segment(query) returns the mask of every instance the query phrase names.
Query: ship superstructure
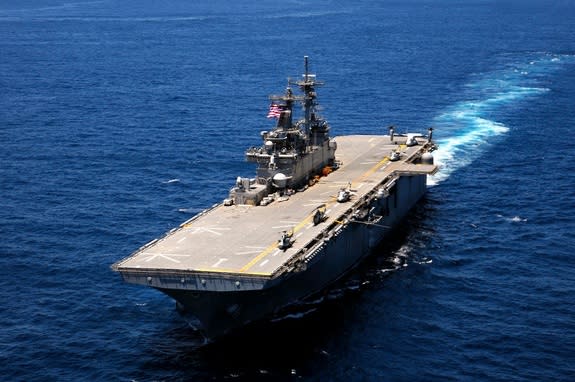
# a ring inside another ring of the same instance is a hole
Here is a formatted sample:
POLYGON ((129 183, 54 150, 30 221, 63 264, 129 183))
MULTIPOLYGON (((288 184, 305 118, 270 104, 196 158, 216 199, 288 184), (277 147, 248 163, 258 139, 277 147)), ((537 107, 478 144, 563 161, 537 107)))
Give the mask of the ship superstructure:
POLYGON ((329 138, 329 124, 319 114, 315 87, 323 84, 315 80, 316 76, 308 72, 308 60, 305 56, 305 72, 301 81, 293 82, 289 81, 284 95, 270 97, 271 101, 270 113, 278 117, 276 127, 271 131, 261 131, 263 143, 261 147, 253 147, 247 150, 246 157, 249 162, 257 163, 256 178, 252 179, 238 177, 236 184, 225 203, 257 205, 267 196, 271 193, 276 192, 281 196, 294 190, 303 188, 319 174, 331 171, 335 161, 336 142, 329 138), (299 102, 303 107, 303 118, 293 123, 294 108, 299 102), (297 85, 303 94, 297 97, 292 91, 291 85, 297 85))
POLYGON ((295 83, 304 95, 295 96, 289 85, 284 95, 272 97, 271 112, 279 116, 274 130, 262 132, 262 147, 247 149, 246 160, 258 163, 255 179, 239 177, 225 200, 198 214, 164 236, 145 245, 129 257, 113 265, 125 281, 155 288, 175 299, 179 307, 197 317, 207 338, 214 339, 252 322, 272 317, 286 307, 299 303, 321 291, 348 273, 382 241, 426 191, 426 176, 437 171, 431 152, 435 149, 430 128, 425 136, 420 134, 398 135, 392 127, 387 135, 356 135, 329 138, 329 124, 318 114, 315 76, 308 73, 307 57, 303 79, 295 83), (303 117, 294 123, 291 118, 295 103, 303 104, 303 117))

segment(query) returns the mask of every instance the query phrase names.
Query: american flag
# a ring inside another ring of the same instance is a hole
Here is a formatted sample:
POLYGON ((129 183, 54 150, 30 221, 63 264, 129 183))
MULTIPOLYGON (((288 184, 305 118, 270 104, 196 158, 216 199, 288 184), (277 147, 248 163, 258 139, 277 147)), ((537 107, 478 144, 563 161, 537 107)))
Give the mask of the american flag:
POLYGON ((279 117, 281 113, 282 109, 279 105, 273 103, 271 104, 270 105, 269 111, 267 117, 268 118, 279 118, 279 117))

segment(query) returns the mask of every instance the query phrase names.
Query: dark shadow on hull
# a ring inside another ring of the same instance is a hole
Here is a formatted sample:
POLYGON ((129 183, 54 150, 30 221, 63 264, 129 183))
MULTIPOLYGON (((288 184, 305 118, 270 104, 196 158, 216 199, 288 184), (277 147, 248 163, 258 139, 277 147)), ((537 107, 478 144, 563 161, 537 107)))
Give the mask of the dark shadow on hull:
POLYGON ((161 353, 152 361, 167 365, 167 370, 179 370, 178 378, 167 380, 221 380, 292 380, 298 376, 313 375, 311 368, 329 362, 328 349, 332 348, 331 344, 349 332, 351 327, 357 322, 363 292, 370 288, 385 288, 385 280, 397 270, 403 268, 403 263, 412 261, 409 256, 397 261, 398 253, 408 243, 415 241, 420 245, 425 245, 425 235, 419 234, 420 230, 433 233, 426 221, 434 208, 425 196, 380 246, 374 249, 369 257, 343 279, 303 304, 292 307, 273 320, 256 322, 211 343, 203 343, 198 331, 189 326, 178 328, 167 333, 160 339, 156 339, 155 350, 161 353))
MULTIPOLYGON (((274 319, 255 322, 217 340, 206 344, 206 349, 238 345, 243 347, 247 343, 252 343, 261 339, 265 342, 271 339, 281 344, 284 339, 287 343, 298 342, 301 333, 304 341, 321 335, 322 331, 339 328, 338 318, 347 316, 344 312, 353 310, 353 306, 360 297, 363 290, 376 286, 395 271, 402 268, 409 261, 419 259, 410 259, 409 255, 400 253, 402 247, 420 233, 420 229, 425 225, 425 217, 433 212, 434 207, 428 205, 428 200, 425 195, 399 225, 391 231, 387 238, 381 243, 353 270, 340 280, 319 293, 307 299, 304 303, 293 306, 281 311, 274 319)), ((416 238, 420 245, 424 245, 425 238, 416 238)), ((425 230, 429 231, 429 227, 424 227, 425 230)), ((330 331, 328 337, 334 334, 330 331)))

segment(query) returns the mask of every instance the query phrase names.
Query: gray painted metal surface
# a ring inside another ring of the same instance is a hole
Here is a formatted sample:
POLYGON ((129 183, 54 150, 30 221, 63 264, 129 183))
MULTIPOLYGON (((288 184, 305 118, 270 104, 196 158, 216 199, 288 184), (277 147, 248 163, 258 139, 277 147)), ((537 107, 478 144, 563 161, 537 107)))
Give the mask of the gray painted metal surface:
POLYGON ((273 105, 278 120, 275 130, 262 132, 263 146, 247 149, 246 159, 257 164, 256 179, 238 178, 228 198, 195 216, 159 239, 154 240, 112 266, 128 282, 156 288, 174 298, 180 307, 193 313, 199 320, 206 336, 213 339, 250 322, 266 318, 317 293, 344 275, 371 252, 426 191, 426 176, 437 171, 430 153, 435 147, 431 140, 431 128, 427 137, 415 134, 400 137, 390 127, 390 135, 360 135, 329 137, 329 124, 318 114, 315 87, 321 85, 309 72, 306 58, 304 80, 292 83, 299 87, 304 96, 295 96, 288 85, 285 95, 271 97, 282 104, 273 105), (296 101, 304 106, 303 118, 293 124, 292 115, 296 101))
MULTIPOLYGON (((316 184, 281 201, 276 200, 266 206, 237 205, 227 206, 220 204, 194 217, 166 236, 149 244, 115 266, 118 271, 127 272, 131 270, 149 274, 159 271, 165 273, 183 274, 187 272, 212 273, 226 275, 249 275, 270 277, 330 225, 339 219, 385 179, 400 174, 414 175, 432 173, 437 168, 433 165, 411 164, 403 161, 389 162, 389 152, 402 147, 401 154, 407 158, 420 155, 423 146, 408 147, 391 143, 388 136, 346 136, 338 138, 338 158, 342 163, 341 168, 320 179, 316 184), (285 250, 278 249, 278 240, 284 230, 293 231, 293 245, 285 250), (313 225, 313 214, 316 208, 322 204, 326 205, 326 220, 318 225, 313 225), (337 203, 336 198, 339 189, 350 186, 352 192, 351 200, 345 203, 337 203)), ((402 142, 398 136, 395 141, 402 142)))

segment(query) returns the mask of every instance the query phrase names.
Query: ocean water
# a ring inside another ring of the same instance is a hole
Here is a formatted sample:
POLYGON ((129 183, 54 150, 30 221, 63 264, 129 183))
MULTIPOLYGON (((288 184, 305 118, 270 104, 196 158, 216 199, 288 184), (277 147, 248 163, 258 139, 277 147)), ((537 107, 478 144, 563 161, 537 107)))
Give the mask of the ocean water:
POLYGON ((0 379, 4 381, 195 381, 199 380, 322 381, 572 381, 575 377, 575 216, 575 178, 573 174, 575 110, 575 2, 539 0, 277 1, 35 0, 0 2, 0 379), (243 150, 259 142, 259 131, 269 128, 267 95, 282 93, 288 78, 302 73, 304 55, 310 56, 311 71, 327 84, 317 91, 334 135, 384 133, 391 123, 401 132, 424 132, 432 125, 439 148, 435 156, 442 170, 430 180, 430 191, 387 243, 330 295, 334 297, 303 314, 261 326, 246 339, 203 346, 200 335, 176 312, 173 301, 155 290, 124 284, 109 266, 143 244, 224 198, 237 175, 251 176, 255 169, 244 161, 243 150))

